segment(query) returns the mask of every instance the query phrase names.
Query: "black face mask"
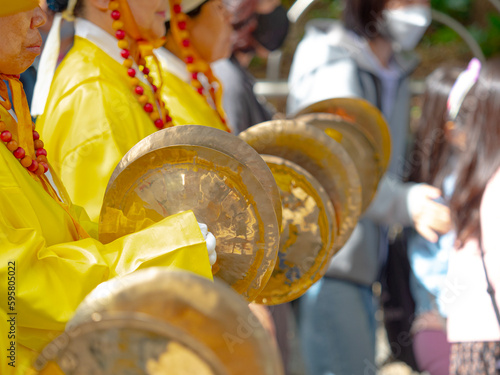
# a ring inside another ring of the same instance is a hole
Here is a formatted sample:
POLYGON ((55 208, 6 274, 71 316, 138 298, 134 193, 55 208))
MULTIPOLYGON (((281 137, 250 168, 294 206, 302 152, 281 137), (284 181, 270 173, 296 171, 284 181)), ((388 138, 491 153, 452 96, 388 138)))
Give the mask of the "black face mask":
POLYGON ((271 51, 275 50, 281 47, 287 35, 289 24, 286 10, 282 6, 278 6, 275 10, 268 14, 259 14, 257 17, 257 27, 253 33, 255 40, 268 50, 271 51))

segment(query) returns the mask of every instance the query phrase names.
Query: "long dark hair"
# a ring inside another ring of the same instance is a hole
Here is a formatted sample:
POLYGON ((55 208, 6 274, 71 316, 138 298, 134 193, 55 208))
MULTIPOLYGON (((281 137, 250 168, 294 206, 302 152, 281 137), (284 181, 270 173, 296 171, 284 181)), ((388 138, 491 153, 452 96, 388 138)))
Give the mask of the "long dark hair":
POLYGON ((455 82, 462 70, 457 67, 450 68, 440 67, 430 74, 426 80, 426 89, 423 97, 422 112, 415 135, 414 143, 414 147, 409 159, 410 167, 409 181, 424 183, 438 187, 441 187, 443 179, 449 172, 449 161, 452 148, 445 138, 445 126, 448 120, 447 101, 451 90, 455 82))
POLYGON ((343 22, 346 29, 353 31, 359 35, 369 39, 374 39, 380 35, 382 18, 382 12, 387 4, 388 0, 344 0, 343 22))
POLYGON ((460 110, 456 121, 466 134, 467 147, 460 157, 457 169, 457 178, 455 191, 451 199, 450 206, 452 218, 457 234, 457 246, 462 247, 467 240, 474 238, 481 240, 480 206, 486 186, 491 178, 500 166, 500 60, 496 59, 488 62, 482 71, 479 80, 466 97, 460 110))

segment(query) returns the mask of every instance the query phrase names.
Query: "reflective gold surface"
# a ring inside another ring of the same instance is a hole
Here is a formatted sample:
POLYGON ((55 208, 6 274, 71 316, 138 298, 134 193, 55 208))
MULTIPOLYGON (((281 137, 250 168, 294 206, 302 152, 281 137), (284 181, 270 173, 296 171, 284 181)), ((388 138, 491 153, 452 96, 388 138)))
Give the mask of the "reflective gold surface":
POLYGON ((100 218, 100 239, 106 243, 126 234, 134 232, 143 227, 170 215, 192 209, 198 221, 206 224, 217 240, 217 250, 218 259, 214 269, 217 277, 223 280, 249 301, 253 300, 262 290, 270 276, 276 260, 279 242, 279 229, 273 204, 265 190, 249 168, 232 157, 226 154, 207 147, 186 145, 162 147, 151 150, 148 145, 141 142, 132 149, 137 157, 125 163, 127 167, 122 167, 120 173, 115 174, 107 190, 100 218))
POLYGON ((330 136, 341 144, 348 153, 356 166, 362 185, 362 195, 363 201, 362 212, 366 210, 375 194, 380 180, 384 172, 384 169, 379 154, 370 140, 366 137, 365 133, 358 124, 336 115, 325 113, 312 113, 297 117, 297 120, 315 126, 324 131, 330 136))
POLYGON ((261 155, 269 166, 280 190, 283 209, 283 219, 279 253, 277 262, 272 275, 264 290, 257 297, 256 302, 269 305, 279 304, 293 300, 301 296, 309 287, 323 276, 330 259, 334 254, 333 245, 337 230, 333 206, 324 189, 314 177, 302 168, 291 162, 275 156, 261 155))
POLYGON ((133 273, 123 278, 114 279, 99 286, 84 300, 77 310, 74 317, 67 325, 68 332, 84 323, 92 320, 96 313, 100 314, 124 312, 141 313, 166 323, 188 335, 216 356, 216 362, 220 363, 228 374, 255 375, 283 375, 283 370, 276 346, 253 313, 249 309, 246 301, 223 283, 217 280, 213 281, 185 272, 173 271, 157 268, 153 268, 133 273))
POLYGON ((124 374, 165 375, 184 375, 188 374, 207 375, 229 375, 214 353, 184 332, 166 323, 143 314, 128 312, 127 313, 93 314, 92 320, 73 327, 48 345, 35 363, 35 368, 43 374, 48 372, 51 366, 56 366, 67 375, 101 375, 124 374))
POLYGON ((193 125, 187 125, 170 128, 157 132, 140 142, 140 147, 136 146, 127 153, 116 168, 109 182, 108 186, 112 184, 115 178, 132 162, 143 155, 146 151, 150 151, 167 146, 180 145, 187 145, 207 147, 224 153, 232 157, 249 168, 264 188, 271 200, 275 209, 278 222, 280 226, 282 216, 281 209, 280 194, 277 187, 271 172, 265 163, 255 151, 239 138, 224 131, 210 127, 193 125))
POLYGON ((320 182, 332 201, 335 211, 339 234, 335 241, 335 250, 339 250, 349 237, 356 224, 360 214, 362 202, 360 181, 355 164, 341 145, 316 127, 292 120, 276 120, 253 126, 240 134, 239 136, 261 154, 275 155, 290 161, 302 167, 320 182))
POLYGON ((390 160, 391 150, 391 138, 388 126, 381 112, 375 107, 364 99, 350 98, 335 98, 321 101, 313 104, 299 112, 296 117, 306 114, 313 113, 328 113, 338 115, 346 119, 359 125, 365 132, 365 136, 375 145, 381 161, 384 172, 387 168, 390 160))

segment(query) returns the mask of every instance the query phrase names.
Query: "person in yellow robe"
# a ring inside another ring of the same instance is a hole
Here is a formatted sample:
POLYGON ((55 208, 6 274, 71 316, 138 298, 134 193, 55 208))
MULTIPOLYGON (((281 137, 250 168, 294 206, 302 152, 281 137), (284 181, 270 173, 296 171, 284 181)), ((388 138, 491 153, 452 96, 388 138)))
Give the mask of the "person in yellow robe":
MULTIPOLYGON (((77 307, 87 294, 99 284, 113 277, 125 275, 145 267, 160 266, 177 267, 211 279, 211 269, 205 239, 194 215, 191 211, 172 216, 141 231, 105 245, 90 236, 96 233, 96 227, 81 208, 72 205, 64 188, 49 162, 52 154, 46 152, 42 140, 32 123, 26 98, 18 75, 28 68, 40 52, 41 38, 38 29, 45 21, 45 15, 38 6, 38 0, 0 0, 0 103, 0 333, 0 374, 5 375, 27 373, 36 357, 47 344, 61 333, 77 307)), ((76 109, 72 116, 78 116, 86 111, 76 109)))
POLYGON ((168 28, 164 47, 155 50, 155 54, 161 64, 161 74, 164 84, 161 90, 161 96, 171 114, 174 125, 197 124, 210 126, 229 131, 231 124, 226 124, 226 116, 222 107, 222 95, 223 87, 217 78, 213 74, 209 64, 221 59, 228 58, 231 53, 231 37, 232 27, 230 23, 230 15, 220 0, 169 0, 170 7, 168 28))
MULTIPOLYGON (((64 12, 66 19, 76 14, 74 46, 59 66, 51 83, 45 88, 37 82, 32 113, 39 116, 36 123, 44 139, 55 170, 59 173, 74 203, 84 207, 93 221, 98 220, 107 184, 115 167, 121 159, 135 144, 164 126, 171 126, 173 121, 177 124, 191 124, 202 125, 219 124, 218 128, 225 129, 216 113, 198 93, 188 86, 178 93, 185 100, 176 104, 172 102, 165 104, 160 97, 160 93, 177 84, 172 77, 167 76, 155 95, 153 83, 154 73, 160 69, 152 53, 153 48, 164 44, 165 26, 169 5, 168 0, 162 0, 144 3, 140 0, 119 0, 101 3, 85 0, 58 0, 50 3, 61 5, 55 11, 64 12), (189 113, 197 113, 197 117, 189 119, 189 113), (109 9, 117 4, 121 10, 109 9), (205 120, 212 118, 213 122, 205 120)), ((42 81, 53 73, 42 70, 38 72, 42 81)), ((40 63, 43 67, 45 50, 40 63)))

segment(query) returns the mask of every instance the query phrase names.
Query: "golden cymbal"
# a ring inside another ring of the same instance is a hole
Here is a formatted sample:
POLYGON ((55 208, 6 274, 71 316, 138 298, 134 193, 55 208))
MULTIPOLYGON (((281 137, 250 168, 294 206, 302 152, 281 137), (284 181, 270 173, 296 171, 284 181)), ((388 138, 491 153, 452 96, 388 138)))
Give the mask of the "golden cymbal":
POLYGON ((329 113, 338 115, 359 125, 365 132, 366 137, 374 143, 379 154, 384 173, 389 164, 391 152, 391 135, 387 124, 381 112, 374 106, 366 100, 357 98, 332 98, 315 103, 297 113, 295 117, 305 114, 314 113, 329 113))
POLYGON ((139 271, 122 278, 116 278, 99 286, 84 300, 65 330, 70 331, 85 322, 90 321, 95 314, 122 312, 132 312, 145 314, 152 318, 165 322, 182 331, 211 351, 229 374, 252 375, 256 374, 269 375, 283 375, 282 363, 275 344, 256 317, 250 310, 246 301, 225 284, 217 280, 213 282, 202 277, 186 272, 167 270, 163 268, 153 268, 139 271))
POLYGON ((138 230, 165 217, 187 210, 192 210, 198 221, 206 224, 217 240, 217 262, 214 267, 215 276, 223 280, 250 302, 261 292, 270 277, 276 260, 279 243, 279 229, 273 204, 265 190, 249 168, 231 156, 207 147, 183 145, 172 145, 164 147, 155 143, 154 138, 163 136, 154 134, 145 143, 141 142, 128 153, 136 156, 120 165, 120 173, 115 175, 105 194, 99 225, 99 238, 105 243, 138 230))
MULTIPOLYGON (((279 226, 281 225, 282 209, 280 198, 280 193, 271 172, 265 163, 255 150, 239 138, 224 131, 210 127, 194 125, 188 125, 184 126, 178 126, 161 131, 156 132, 154 136, 148 137, 141 142, 143 150, 151 150, 172 145, 186 145, 207 147, 224 153, 234 158, 249 168, 264 188, 271 200, 274 206, 279 226)), ((138 147, 133 147, 123 158, 112 174, 108 186, 112 184, 114 180, 121 172, 125 168, 132 162, 143 155, 143 151, 138 147)))
POLYGON ((283 208, 283 220, 278 259, 271 277, 266 286, 256 299, 256 302, 268 305, 273 305, 291 301, 299 297, 311 286, 323 276, 326 271, 329 261, 334 254, 333 244, 337 231, 334 209, 329 197, 319 182, 308 172, 296 164, 277 156, 262 155, 272 172, 280 189, 283 208))
POLYGON ((315 126, 324 131, 343 146, 350 156, 356 166, 361 181, 362 189, 362 197, 363 201, 362 212, 366 210, 371 202, 377 190, 378 184, 384 172, 381 161, 373 143, 366 137, 365 132, 361 129, 359 125, 340 116, 327 113, 312 113, 303 115, 297 117, 296 120, 315 126))
POLYGON ((339 250, 347 240, 352 232, 360 215, 362 202, 360 180, 355 166, 352 160, 340 144, 316 127, 292 120, 275 120, 256 125, 242 132, 239 136, 261 154, 275 155, 290 161, 298 165, 307 171, 320 182, 332 201, 334 208, 338 225, 338 235, 335 241, 335 249, 339 250))
POLYGON ((89 321, 74 327, 61 335, 47 346, 34 364, 34 368, 42 375, 46 374, 63 373, 67 375, 94 375, 125 374, 129 373, 149 375, 183 375, 187 374, 208 375, 229 375, 214 353, 199 342, 181 330, 165 322, 140 313, 130 312, 94 313, 89 321))

